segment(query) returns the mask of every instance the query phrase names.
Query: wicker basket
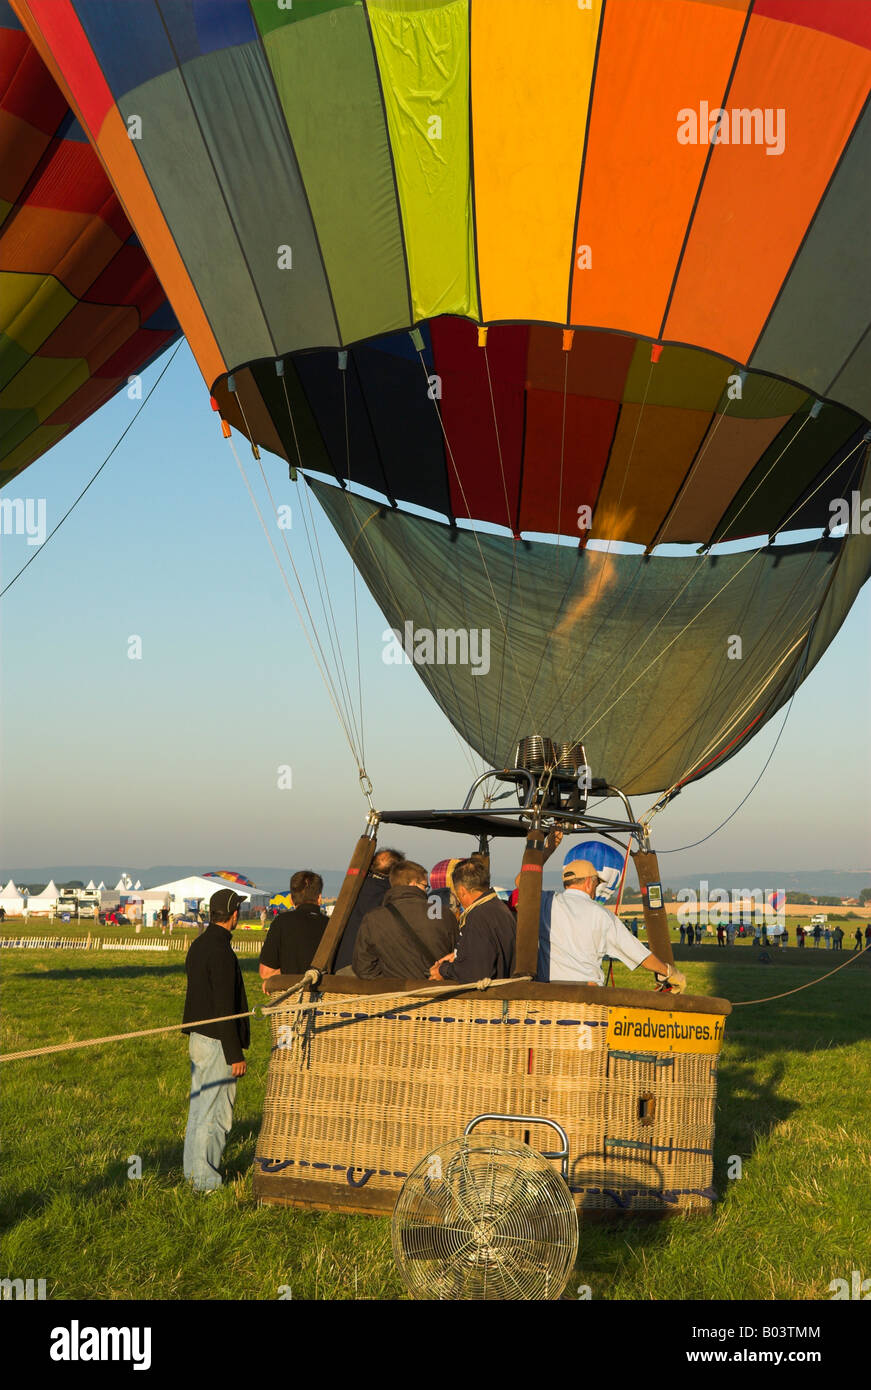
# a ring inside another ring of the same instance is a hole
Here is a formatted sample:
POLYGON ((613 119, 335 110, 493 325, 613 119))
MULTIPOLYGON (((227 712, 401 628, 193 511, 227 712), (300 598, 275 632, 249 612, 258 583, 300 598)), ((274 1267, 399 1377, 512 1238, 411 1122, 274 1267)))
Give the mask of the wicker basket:
MULTIPOLYGON (((567 1131, 570 1148, 570 1187, 579 1209, 590 1212, 709 1210, 713 1199, 712 1176, 717 1064, 728 1001, 569 985, 505 984, 480 992, 398 1005, 367 1003, 367 995, 421 983, 327 977, 317 1010, 304 1015, 272 1014, 273 1042, 263 1120, 255 1161, 254 1192, 261 1200, 380 1214, 392 1208, 405 1177, 426 1153, 462 1133, 468 1121, 485 1111, 553 1119, 567 1131)), ((546 1150, 549 1139, 507 1123, 505 1134, 546 1150)), ((271 988, 287 987, 300 977, 272 977, 271 988)))

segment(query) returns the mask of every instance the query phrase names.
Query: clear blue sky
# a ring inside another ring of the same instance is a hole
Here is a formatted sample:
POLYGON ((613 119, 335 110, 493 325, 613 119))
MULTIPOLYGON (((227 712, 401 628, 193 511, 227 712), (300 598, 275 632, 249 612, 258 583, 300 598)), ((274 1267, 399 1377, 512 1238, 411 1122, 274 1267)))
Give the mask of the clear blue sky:
MULTIPOLYGON (((185 345, 112 461, 65 525, 0 605, 0 865, 200 863, 204 868, 242 864, 341 867, 363 822, 365 809, 351 757, 189 349, 185 345), (141 637, 142 660, 128 659, 128 641, 141 637), (277 787, 281 766, 292 767, 292 788, 277 787)), ((866 586, 838 638, 798 695, 774 760, 748 803, 723 831, 698 849, 665 857, 662 875, 746 868, 871 867, 870 586, 866 586)), ((383 665, 382 634, 386 625, 362 583, 358 583, 367 757, 379 808, 461 804, 472 773, 457 739, 411 667, 383 665)), ((136 407, 122 394, 7 488, 4 495, 45 497, 50 529, 108 452, 136 407)), ((754 781, 780 727, 782 714, 720 772, 687 791, 655 824, 662 849, 697 840, 730 812, 754 781)), ((353 650, 351 562, 312 500, 340 630, 353 650)), ((435 834, 383 834, 428 864, 472 843, 435 834)), ((0 554, 3 584, 33 552, 22 537, 2 537, 0 554)), ((277 503, 297 504, 282 460, 263 454, 277 503)), ((496 875, 512 878, 515 851, 495 852, 496 875)), ((290 539, 295 554, 308 554, 297 510, 290 539)), ((246 445, 239 440, 241 456, 257 472, 246 445)), ((163 363, 146 373, 146 390, 163 363)))

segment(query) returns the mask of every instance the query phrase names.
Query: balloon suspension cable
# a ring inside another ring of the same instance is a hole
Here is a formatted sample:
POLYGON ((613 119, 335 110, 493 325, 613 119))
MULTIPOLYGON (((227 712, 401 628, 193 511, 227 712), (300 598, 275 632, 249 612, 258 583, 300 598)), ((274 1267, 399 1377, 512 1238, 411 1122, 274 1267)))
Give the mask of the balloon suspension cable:
MULTIPOLYGON (((654 367, 662 350, 655 345, 651 349, 649 371, 638 413, 635 428, 625 462, 617 504, 614 514, 618 516, 650 389, 654 367)), ((614 605, 596 629, 592 630, 586 643, 580 652, 562 684, 557 686, 555 696, 542 718, 547 722, 574 680, 604 622, 615 615, 614 605)), ((610 535, 605 551, 600 552, 604 557, 600 565, 598 579, 592 601, 593 608, 598 602, 615 537, 610 535)), ((624 609, 628 605, 631 593, 628 589, 623 595, 621 602, 624 609)), ((579 734, 576 741, 581 739, 583 735, 579 734)))
MULTIPOLYGON (((776 678, 797 647, 805 646, 804 660, 797 662, 794 673, 795 681, 781 728, 763 768, 747 793, 732 813, 711 832, 693 845, 679 848, 692 848, 713 836, 741 809, 761 779, 769 764, 784 731, 800 681, 799 674, 806 663, 808 653, 807 643, 816 621, 817 614, 815 608, 809 616, 809 627, 793 639, 775 664, 769 667, 764 679, 753 690, 739 710, 723 723, 703 750, 646 814, 647 821, 657 815, 693 776, 705 766, 704 759, 716 749, 759 699, 776 678)), ((858 443, 843 460, 834 466, 808 495, 799 502, 786 517, 781 530, 807 504, 863 445, 864 440, 858 443)), ((825 537, 821 535, 809 557, 804 573, 825 537)), ((761 716, 762 711, 738 734, 739 740, 761 716)), ((732 746, 728 744, 708 761, 715 761, 732 746)), ((748 563, 767 547, 763 546, 753 552, 748 563)), ((660 852, 680 852, 677 848, 660 852)), ((798 578, 792 592, 798 586, 798 578)))
MULTIPOLYGON (((361 744, 361 754, 365 763, 364 723, 360 647, 360 638, 356 565, 350 556, 353 598, 359 711, 361 744)), ((344 423, 346 454, 346 480, 349 488, 351 481, 351 456, 347 385, 347 372, 346 367, 342 372, 344 423)))
POLYGON ((626 845, 623 864, 619 881, 614 910, 615 914, 619 914, 620 905, 621 906, 631 849, 631 839, 626 845))
MULTIPOLYGON (((496 594, 491 575, 480 543, 480 539, 472 517, 471 510, 459 470, 456 463, 442 415, 435 396, 429 393, 444 440, 449 460, 460 491, 468 520, 472 523, 470 529, 473 536, 487 581, 494 607, 499 618, 505 642, 506 652, 510 655, 515 677, 519 681, 519 675, 504 616, 496 594)), ((422 348, 418 347, 418 355, 425 378, 429 385, 429 375, 422 348)))
MULTIPOLYGON (((682 846, 658 850, 658 854, 675 853, 694 848, 710 839, 722 829, 742 808, 761 781, 773 758, 785 729, 799 686, 798 678, 788 702, 782 723, 772 747, 758 775, 747 792, 738 804, 722 822, 698 841, 682 846)), ((672 789, 647 813, 642 823, 648 822, 666 805, 676 792, 672 789)), ((796 678, 801 667, 796 667, 796 678)))
MULTIPOLYGON (((348 677, 342 654, 342 645, 331 597, 329 585, 305 484, 300 488, 297 476, 291 479, 297 483, 297 490, 302 499, 301 512, 310 557, 333 661, 338 686, 333 682, 334 693, 341 697, 346 723, 353 731, 356 746, 360 753, 355 754, 362 788, 364 776, 366 780, 364 731, 362 724, 362 692, 360 696, 360 725, 355 721, 348 677)), ((240 393, 236 391, 236 397, 269 500, 277 520, 278 509, 253 437, 240 393)), ((301 471, 302 461, 298 437, 287 391, 286 376, 283 362, 281 376, 297 457, 301 471)), ((304 590, 290 550, 286 528, 279 527, 289 560, 304 599, 304 590)), ((326 666, 326 655, 319 641, 323 660, 326 666)), ((314 625, 309 608, 305 603, 313 629, 314 625)), ((357 634, 359 676, 359 630, 357 634)))
MULTIPOLYGON (((676 794, 700 769, 717 760, 730 750, 733 744, 741 740, 761 717, 762 710, 728 743, 723 742, 734 728, 741 723, 765 690, 771 685, 796 648, 807 642, 818 617, 818 601, 813 597, 804 601, 809 604, 808 627, 785 647, 779 659, 773 665, 769 662, 766 673, 735 713, 726 717, 713 737, 693 762, 688 764, 681 775, 664 794, 663 805, 670 794, 676 794)), ((764 638, 773 632, 779 633, 783 627, 782 616, 789 613, 794 629, 798 613, 792 609, 793 598, 806 576, 822 542, 827 537, 824 532, 809 553, 806 564, 796 578, 777 611, 770 620, 763 638, 756 642, 757 647, 764 647, 764 638)), ((786 519, 787 523, 828 480, 840 465, 836 465, 834 469, 821 481, 810 495, 800 501, 786 519)), ((861 441, 851 452, 848 459, 861 447, 861 441)), ((787 632, 787 643, 791 636, 787 632)))
MULTIPOLYGON (((361 524, 353 509, 353 501, 363 501, 346 488, 344 493, 350 513, 358 531, 348 547, 352 560, 359 540, 365 542, 371 559, 395 607, 397 614, 402 613, 402 605, 396 593, 389 574, 384 568, 377 550, 371 543, 367 530, 368 525, 381 511, 380 505, 373 503, 371 513, 361 524)), ((471 742, 464 724, 463 737, 450 719, 448 724, 474 776, 479 770, 472 759, 471 742)), ((426 603, 426 597, 421 590, 421 597, 426 608, 426 613, 431 626, 435 626, 426 603)), ((450 680, 450 669, 447 668, 450 680)))
MULTIPOLYGON (((341 654, 342 648, 330 594, 330 586, 320 546, 307 487, 301 487, 300 494, 302 499, 300 508, 328 632, 335 631, 334 659, 342 677, 343 701, 349 722, 354 723, 350 711, 353 706, 349 678, 341 654), (317 554, 317 564, 312 547, 312 536, 317 554), (322 581, 318 579, 318 564, 322 581)), ((360 775, 362 789, 372 788, 365 769, 365 722, 364 715, 357 573, 351 548, 352 589, 354 609, 355 649, 357 672, 357 700, 359 717, 360 775)), ((354 495, 350 489, 352 475, 349 413, 347 391, 347 372, 350 353, 340 352, 338 362, 342 380, 346 462, 346 486, 344 490, 350 507, 354 495)), ((292 433, 299 471, 302 472, 302 456, 283 363, 279 372, 277 362, 276 369, 281 379, 284 397, 292 433)), ((451 723, 451 729, 474 773, 475 767, 471 759, 468 745, 451 723)), ((398 600, 373 548, 369 544, 369 549, 399 609, 398 600)), ((292 468, 292 477, 295 482, 297 469, 292 468)))
MULTIPOLYGON (((483 352, 487 377, 493 424, 506 510, 506 525, 512 536, 512 582, 508 600, 507 619, 510 623, 511 611, 511 598, 516 590, 519 597, 521 609, 525 618, 526 612, 522 587, 519 581, 517 548, 519 538, 511 511, 496 404, 490 365, 486 330, 483 335, 479 334, 479 342, 483 352)), ((501 679, 497 695, 495 715, 495 724, 497 728, 501 725, 503 682, 501 679)), ((515 743, 519 733, 519 724, 511 741, 515 743)))
MULTIPOLYGON (((675 645, 698 620, 722 595, 759 556, 768 546, 767 538, 764 544, 750 552, 747 559, 730 575, 706 603, 692 615, 675 635, 621 692, 610 704, 600 710, 592 721, 586 723, 583 732, 585 736, 603 720, 663 657, 670 648, 675 645)), ((844 465, 862 445, 864 441, 860 441, 846 458, 838 462, 820 482, 785 519, 783 526, 819 491, 834 474, 842 469, 844 465)), ((644 647, 698 571, 696 570, 681 588, 664 613, 639 646, 639 651, 644 647)), ((817 550, 823 539, 821 535, 817 544, 817 550)), ((614 688, 616 679, 608 689, 614 688)))
MULTIPOLYGON (((672 609, 701 572, 705 564, 705 557, 700 552, 687 577, 687 578, 666 606, 661 615, 649 630, 643 640, 635 651, 634 655, 637 660, 639 654, 650 641, 661 626, 672 609)), ((669 647, 665 647, 654 659, 636 678, 628 688, 624 691, 609 705, 604 710, 598 717, 595 722, 598 723, 603 718, 607 716, 633 686, 647 674, 650 669, 659 661, 664 653, 669 647)), ((787 451, 795 442, 810 417, 808 415, 777 456, 768 471, 770 473, 771 469, 775 467, 783 457, 787 451)), ((713 596, 706 607, 717 600, 728 585, 735 577, 736 579, 746 566, 742 566, 713 596)), ((584 651, 577 660, 563 689, 567 688, 569 683, 579 668, 581 662, 589 647, 589 642, 584 651)), ((672 640, 671 645, 682 637, 695 620, 695 614, 694 618, 690 619, 672 640)), ((760 552, 766 548, 767 540, 765 544, 753 551, 747 563, 750 563, 760 552)), ((608 695, 615 687, 618 683, 619 677, 617 677, 611 683, 605 692, 604 697, 606 700, 608 695)), ((733 523, 741 515, 747 504, 746 500, 733 519, 733 523)), ((589 733, 591 726, 589 722, 585 725, 584 734, 589 733)), ((630 449, 630 459, 635 443, 635 439, 633 439, 632 449, 630 449)), ((636 438, 640 422, 640 411, 638 424, 636 427, 636 438)), ((600 575, 600 585, 604 572, 604 565, 603 571, 600 575)), ((646 402, 647 389, 645 389, 644 399, 646 402)), ((820 486, 824 485, 826 479, 824 479, 820 486)), ((648 388, 649 390, 650 374, 648 380, 648 388)), ((652 373, 653 360, 650 367, 652 373)), ((710 547, 703 547, 702 549, 707 549, 710 547)), ((583 737, 579 733, 578 738, 583 737)), ((643 407, 644 402, 642 402, 642 411, 643 407)), ((838 467, 843 466, 840 463, 838 467)))
MULTIPOLYGON (((645 551, 646 555, 652 552, 669 525, 672 523, 707 452, 713 443, 720 428, 727 416, 733 399, 740 399, 740 397, 727 397, 724 408, 716 413, 716 418, 712 428, 708 430, 689 471, 684 479, 676 496, 659 525, 653 539, 645 551)), ((742 387, 749 373, 742 368, 738 373, 742 387)))
POLYGON ((351 731, 342 713, 325 658, 299 576, 288 548, 288 553, 302 600, 312 629, 310 633, 289 579, 285 571, 231 435, 227 434, 228 442, 266 539, 309 646, 358 769, 358 773, 362 775, 364 771, 354 743, 351 731))
POLYGON ((562 516, 562 506, 564 478, 567 405, 569 357, 569 347, 564 344, 564 377, 562 407, 560 457, 560 466, 557 513, 556 518, 556 578, 558 583, 560 566, 560 547, 562 516))
POLYGON ((138 406, 132 417, 113 445, 109 452, 70 506, 46 537, 42 543, 0 592, 0 600, 8 592, 34 560, 43 553, 49 541, 54 537, 105 468, 122 442, 137 420, 168 370, 185 340, 181 339, 175 346, 159 374, 138 406))

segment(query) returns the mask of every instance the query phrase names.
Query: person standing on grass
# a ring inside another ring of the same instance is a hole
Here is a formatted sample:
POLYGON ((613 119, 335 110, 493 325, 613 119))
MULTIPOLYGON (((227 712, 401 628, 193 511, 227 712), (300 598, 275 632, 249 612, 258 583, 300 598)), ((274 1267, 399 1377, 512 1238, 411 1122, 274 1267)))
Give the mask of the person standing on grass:
POLYGON ((814 925, 812 933, 814 940, 815 949, 819 948, 822 931, 819 923, 814 925))
POLYGON ((834 935, 834 949, 839 951, 843 949, 842 945, 844 934, 843 930, 839 926, 835 928, 834 935))
POLYGON ((863 940, 861 927, 857 926, 854 936, 855 941, 854 952, 862 949, 862 944, 863 940))
POLYGON ((680 943, 683 947, 685 941, 686 929, 683 923, 679 923, 679 933, 680 943))
POLYGON ((824 933, 825 949, 831 949, 831 933, 828 924, 825 928, 824 933))
POLYGON ((871 922, 866 926, 865 933, 865 949, 871 949, 871 922))
POLYGON ((232 1122, 237 1080, 247 1072, 244 1051, 250 1044, 249 1017, 226 1017, 248 1013, 248 1003, 240 966, 230 941, 244 900, 230 889, 220 889, 209 901, 209 926, 191 944, 186 957, 187 990, 182 1022, 199 1024, 196 1029, 183 1028, 188 1035, 191 1072, 190 1104, 184 1144, 184 1176, 198 1192, 210 1192, 222 1186, 220 1164, 232 1122), (224 1019, 215 1023, 200 1022, 211 1019, 224 1019))

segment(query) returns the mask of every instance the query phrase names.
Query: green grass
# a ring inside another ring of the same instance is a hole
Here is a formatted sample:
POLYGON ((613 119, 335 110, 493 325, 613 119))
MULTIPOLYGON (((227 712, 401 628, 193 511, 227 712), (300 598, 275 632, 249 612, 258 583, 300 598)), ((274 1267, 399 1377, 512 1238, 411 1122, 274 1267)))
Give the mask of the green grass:
MULTIPOLYGON (((267 1024, 253 1019, 248 1074, 239 1085, 235 1122, 224 1160, 232 1181, 208 1199, 189 1192, 181 1176, 181 1152, 187 1105, 186 1040, 179 1034, 3 1065, 2 1108, 6 1153, 1 1276, 46 1279, 50 1298, 276 1299, 282 1285, 297 1299, 401 1298, 402 1288, 391 1257, 388 1221, 255 1205, 249 1171, 258 1134, 268 1055, 267 1024), (128 1179, 128 1159, 140 1155, 144 1177, 128 1179)), ((593 1298, 827 1299, 829 1281, 857 1269, 871 1275, 871 960, 866 960, 790 1000, 735 1010, 729 1020, 720 1073, 714 1186, 723 1195, 714 1217, 582 1226, 578 1266, 566 1296, 589 1284, 593 1298), (741 1156, 744 1177, 730 1182, 725 1176, 730 1155, 741 1156)), ((180 1016, 184 987, 183 959, 31 951, 3 953, 3 1052, 173 1022, 180 1016)), ((741 999, 773 994, 797 984, 796 970, 733 956, 684 965, 693 991, 741 999)), ((252 1004, 261 1002, 254 957, 241 960, 252 1004)), ((846 952, 813 962, 819 974, 850 958, 846 952)), ((621 966, 616 983, 631 982, 621 966)))

